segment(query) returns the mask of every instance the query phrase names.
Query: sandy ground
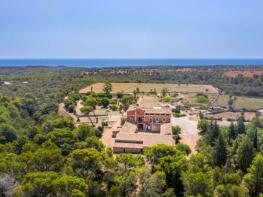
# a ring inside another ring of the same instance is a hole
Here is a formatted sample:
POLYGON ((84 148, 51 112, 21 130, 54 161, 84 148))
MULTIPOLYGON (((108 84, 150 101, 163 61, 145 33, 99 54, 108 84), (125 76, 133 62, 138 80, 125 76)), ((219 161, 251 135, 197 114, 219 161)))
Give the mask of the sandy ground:
POLYGON ((187 144, 190 148, 192 152, 192 153, 196 153, 196 149, 195 147, 200 137, 198 133, 199 133, 199 130, 197 128, 198 120, 194 117, 184 116, 186 117, 178 117, 180 118, 174 117, 172 119, 172 123, 173 125, 177 125, 181 127, 181 136, 180 134, 181 139, 181 143, 187 144))
POLYGON ((78 100, 80 101, 77 101, 77 104, 75 110, 76 110, 76 114, 80 115, 84 115, 83 114, 81 111, 82 106, 83 108, 82 101, 78 100))
POLYGON ((147 96, 143 95, 145 96, 140 97, 137 103, 140 106, 138 107, 149 108, 161 106, 160 105, 158 97, 154 96, 147 96))
POLYGON ((67 112, 65 109, 64 103, 60 103, 59 106, 58 110, 58 114, 65 117, 69 117, 73 118, 74 122, 77 122, 77 117, 72 113, 67 112))

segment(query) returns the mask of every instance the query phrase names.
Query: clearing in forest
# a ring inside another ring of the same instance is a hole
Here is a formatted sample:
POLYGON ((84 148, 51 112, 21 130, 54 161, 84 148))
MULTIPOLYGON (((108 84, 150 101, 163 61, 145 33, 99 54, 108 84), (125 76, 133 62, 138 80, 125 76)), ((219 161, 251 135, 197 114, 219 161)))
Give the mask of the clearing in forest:
MULTIPOLYGON (((217 94, 219 90, 211 85, 188 84, 179 84, 149 83, 112 83, 112 93, 123 92, 127 94, 131 93, 138 88, 139 88, 140 92, 144 92, 146 93, 151 92, 155 89, 157 93, 161 93, 162 88, 168 88, 169 92, 177 92, 194 93, 198 93, 200 92, 210 94, 217 94)), ((80 90, 80 93, 87 93, 91 91, 91 89, 96 93, 104 91, 103 90, 103 83, 95 83, 80 90)))

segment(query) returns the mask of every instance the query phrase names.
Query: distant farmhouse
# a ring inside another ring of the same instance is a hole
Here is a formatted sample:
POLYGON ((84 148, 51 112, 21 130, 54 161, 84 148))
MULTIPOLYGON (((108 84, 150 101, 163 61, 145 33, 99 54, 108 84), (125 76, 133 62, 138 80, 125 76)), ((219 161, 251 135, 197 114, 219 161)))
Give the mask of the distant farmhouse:
POLYGON ((172 133, 171 118, 172 114, 170 108, 147 108, 149 109, 141 108, 132 108, 127 111, 127 120, 123 126, 120 130, 115 132, 113 150, 115 153, 126 152, 139 153, 143 152, 144 148, 150 147, 157 144, 162 144, 173 145, 174 143, 172 133))
POLYGON ((260 115, 258 116, 262 116, 263 118, 263 107, 262 109, 260 109, 256 112, 260 115))

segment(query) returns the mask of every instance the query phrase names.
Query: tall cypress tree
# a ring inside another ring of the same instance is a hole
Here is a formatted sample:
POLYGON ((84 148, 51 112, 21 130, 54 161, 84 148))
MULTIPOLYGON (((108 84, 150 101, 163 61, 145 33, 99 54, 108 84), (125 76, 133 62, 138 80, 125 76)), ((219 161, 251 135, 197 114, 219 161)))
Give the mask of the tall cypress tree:
POLYGON ((238 119, 237 124, 237 128, 238 134, 244 134, 245 132, 245 126, 244 122, 245 120, 243 115, 241 115, 238 119))
POLYGON ((237 164, 240 169, 244 172, 246 172, 248 167, 249 167, 253 159, 254 155, 254 149, 253 144, 250 138, 246 136, 241 140, 241 141, 237 150, 237 164))
POLYGON ((255 128, 254 138, 253 141, 253 145, 257 152, 258 150, 258 135, 257 128, 255 128))
POLYGON ((218 139, 216 141, 214 149, 213 160, 215 165, 218 166, 224 166, 226 164, 227 156, 227 150, 225 141, 222 135, 220 134, 219 133, 218 139))
POLYGON ((228 129, 228 133, 229 141, 234 140, 237 136, 237 135, 234 123, 232 121, 228 129))
POLYGON ((214 144, 216 139, 218 138, 220 131, 216 121, 211 121, 211 122, 208 128, 207 135, 208 142, 212 145, 214 144))

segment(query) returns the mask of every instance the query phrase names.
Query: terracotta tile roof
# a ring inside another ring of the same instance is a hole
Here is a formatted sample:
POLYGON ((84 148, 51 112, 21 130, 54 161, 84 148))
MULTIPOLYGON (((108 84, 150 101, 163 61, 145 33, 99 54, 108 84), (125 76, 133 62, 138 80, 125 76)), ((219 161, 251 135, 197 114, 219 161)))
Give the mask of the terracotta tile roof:
POLYGON ((172 135, 153 134, 151 133, 142 132, 138 133, 131 134, 125 133, 118 133, 117 137, 116 135, 115 141, 113 147, 120 147, 124 148, 133 147, 139 147, 143 148, 146 147, 150 147, 154 145, 161 144, 174 145, 174 141, 172 135), (142 141, 143 143, 141 144, 137 142, 142 141))
POLYGON ((120 130, 121 133, 135 133, 137 129, 137 126, 134 124, 127 121, 126 121, 120 130))
POLYGON ((169 108, 145 108, 135 107, 131 107, 127 110, 130 111, 132 111, 137 109, 141 109, 145 111, 145 113, 158 114, 171 114, 171 109, 169 108))
POLYGON ((156 114, 171 114, 171 110, 168 108, 163 108, 159 109, 153 108, 151 109, 145 109, 145 113, 156 114))

